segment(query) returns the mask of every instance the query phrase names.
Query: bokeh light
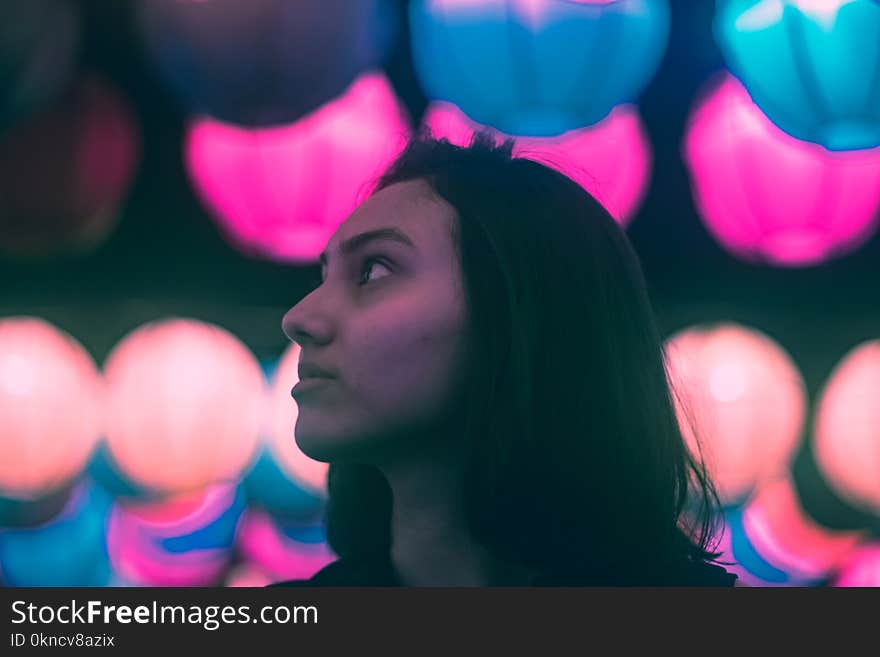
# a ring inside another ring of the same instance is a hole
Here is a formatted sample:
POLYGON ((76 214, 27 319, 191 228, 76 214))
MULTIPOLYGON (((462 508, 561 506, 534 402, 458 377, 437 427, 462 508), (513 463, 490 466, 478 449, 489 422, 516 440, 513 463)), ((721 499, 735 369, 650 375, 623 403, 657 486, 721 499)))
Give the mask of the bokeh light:
POLYGON ((832 586, 841 587, 880 587, 880 542, 875 542, 862 547, 847 559, 832 582, 832 586))
POLYGON ((769 337, 755 330, 731 323, 689 328, 670 337, 666 344, 666 361, 677 413, 684 437, 693 454, 702 456, 724 504, 739 503, 760 483, 774 476, 787 467, 800 440, 806 412, 806 389, 797 367, 781 347, 769 337))
POLYGON ((39 112, 17 122, 14 128, 0 136, 0 254, 8 258, 37 259, 92 251, 107 239, 118 221, 117 213, 135 173, 139 155, 139 135, 135 118, 124 100, 105 83, 94 77, 87 77, 72 88, 57 102, 39 112))
POLYGON ((396 31, 388 0, 249 0, 142 0, 136 4, 140 32, 162 75, 192 113, 205 113, 220 120, 250 126, 278 125, 295 121, 341 93, 362 72, 381 63, 396 31))
POLYGON ((256 449, 264 406, 265 382, 256 358, 237 338, 222 328, 193 320, 171 319, 147 324, 133 331, 116 345, 106 361, 104 369, 108 390, 107 425, 106 438, 110 454, 122 473, 135 483, 157 491, 171 493, 197 489, 216 482, 235 480, 247 468, 256 449))
POLYGON ((698 210, 708 229, 724 248, 740 258, 786 266, 810 265, 853 251, 869 239, 876 229, 880 198, 880 149, 835 153, 813 144, 795 139, 778 129, 752 101, 740 83, 728 75, 693 111, 684 146, 698 210))
POLYGON ((337 558, 327 544, 320 525, 299 526, 291 524, 280 524, 267 514, 258 510, 249 509, 242 521, 237 541, 240 551, 250 563, 253 563, 275 580, 300 579, 307 579, 337 558))
POLYGON ((189 128, 185 148, 186 166, 194 186, 229 241, 247 254, 284 262, 314 262, 331 235, 358 204, 368 188, 404 147, 410 129, 404 111, 386 78, 380 73, 370 73, 361 77, 342 95, 294 124, 275 128, 246 129, 203 117, 194 121, 189 128))
POLYGON ((666 0, 619 0, 609 3, 581 2, 561 2, 557 0, 415 0, 410 3, 411 42, 416 73, 429 99, 452 102, 476 121, 514 135, 553 136, 597 123, 617 105, 634 101, 655 72, 664 51, 669 31, 669 8, 666 0))
POLYGON ((722 0, 717 3, 715 32, 730 68, 745 85, 758 106, 782 129, 797 138, 815 142, 835 151, 880 147, 880 76, 876 75, 880 62, 880 3, 874 0, 722 0))
POLYGON ((857 532, 836 531, 823 527, 808 515, 790 477, 784 475, 775 479, 766 481, 744 507, 727 510, 725 529, 719 548, 722 560, 733 559, 737 564, 731 569, 737 573, 745 584, 756 586, 806 586, 824 582, 857 548, 865 536, 857 532))
MULTIPOLYGON (((592 194, 621 224, 626 225, 638 208, 649 183, 651 163, 651 150, 650 143, 635 106, 624 105, 613 108, 608 116, 591 127, 567 132, 557 137, 522 137, 515 140, 514 154, 546 164, 570 177, 592 194)), ((429 106, 422 120, 436 138, 447 138, 451 143, 466 146, 476 130, 492 130, 473 121, 451 103, 436 101, 429 106)), ((508 135, 495 131, 498 142, 508 135)))
POLYGON ((78 484, 63 511, 57 516, 38 526, 18 529, 0 529, 0 580, 11 586, 107 586, 111 581, 112 575, 105 542, 106 523, 111 503, 111 497, 97 485, 87 481, 78 484))
POLYGON ((273 579, 260 568, 252 564, 246 562, 239 564, 231 569, 225 578, 224 585, 228 587, 264 587, 272 583, 273 579))
POLYGON ((110 514, 107 533, 108 550, 114 569, 125 579, 137 585, 156 586, 205 586, 218 584, 230 560, 238 526, 245 508, 245 498, 234 485, 216 485, 205 489, 170 497, 157 502, 128 505, 116 504, 110 514))
POLYGON ((819 398, 814 425, 813 447, 816 462, 823 477, 837 494, 854 505, 880 516, 880 339, 861 344, 844 357, 831 374, 819 398))
POLYGON ((15 317, 0 320, 0 496, 16 499, 33 499, 69 482, 84 469, 101 432, 102 381, 94 360, 73 337, 37 317, 15 317))

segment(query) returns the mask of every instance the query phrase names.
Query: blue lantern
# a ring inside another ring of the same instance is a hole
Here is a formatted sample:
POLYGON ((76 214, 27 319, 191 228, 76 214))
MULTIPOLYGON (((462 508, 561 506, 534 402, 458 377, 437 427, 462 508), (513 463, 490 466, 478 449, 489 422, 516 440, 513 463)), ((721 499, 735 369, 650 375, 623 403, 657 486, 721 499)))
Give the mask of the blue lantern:
POLYGON ((0 569, 4 583, 14 586, 106 586, 111 582, 112 573, 106 546, 105 531, 112 500, 108 493, 90 481, 85 481, 77 486, 66 507, 58 516, 40 526, 18 529, 0 529, 0 569))
POLYGON ((856 150, 880 146, 880 40, 880 3, 875 0, 830 0, 820 3, 813 0, 719 0, 715 22, 716 37, 732 71, 745 85, 755 102, 776 125, 796 138, 817 143, 831 150, 856 150))
POLYGON ((666 0, 414 0, 409 7, 414 62, 419 81, 430 98, 454 103, 472 119, 513 135, 551 136, 597 123, 617 104, 634 101, 655 72, 665 48, 669 30, 669 7, 666 0))
POLYGON ((138 21, 144 40, 160 71, 191 112, 208 114, 223 121, 252 126, 264 126, 291 123, 342 93, 365 69, 379 64, 392 43, 396 23, 388 0, 143 0, 138 3, 138 21))
POLYGON ((272 456, 269 449, 264 448, 243 481, 243 487, 249 502, 253 505, 263 508, 277 518, 300 521, 305 520, 320 519, 326 501, 318 495, 299 486, 284 473, 272 456))

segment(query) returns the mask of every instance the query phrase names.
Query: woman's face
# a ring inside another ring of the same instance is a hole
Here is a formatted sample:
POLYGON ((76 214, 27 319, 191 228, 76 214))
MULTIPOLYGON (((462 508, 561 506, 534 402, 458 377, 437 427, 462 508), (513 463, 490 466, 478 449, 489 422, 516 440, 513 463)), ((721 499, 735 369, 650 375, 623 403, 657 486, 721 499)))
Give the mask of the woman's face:
POLYGON ((414 180, 391 185, 370 197, 343 223, 330 240, 322 258, 322 283, 284 315, 282 324, 285 334, 302 348, 299 365, 301 382, 292 393, 299 409, 295 432, 298 447, 317 460, 369 462, 396 456, 400 449, 418 449, 414 436, 430 434, 450 414, 460 383, 466 316, 460 266, 451 231, 457 219, 454 208, 434 195, 427 181, 414 180), (326 370, 330 377, 307 380, 309 364, 326 370))

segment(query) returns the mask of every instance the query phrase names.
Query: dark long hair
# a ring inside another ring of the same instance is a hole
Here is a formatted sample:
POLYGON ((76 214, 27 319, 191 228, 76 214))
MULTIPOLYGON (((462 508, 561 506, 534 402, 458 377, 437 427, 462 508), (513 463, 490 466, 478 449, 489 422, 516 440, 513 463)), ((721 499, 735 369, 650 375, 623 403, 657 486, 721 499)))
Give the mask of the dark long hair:
MULTIPOLYGON (((423 134, 414 139, 376 185, 376 191, 399 182, 422 178, 458 212, 453 234, 463 274, 472 350, 468 363, 465 434, 470 451, 463 494, 469 526, 475 539, 500 557, 543 571, 639 564, 654 572, 695 560, 711 561, 716 556, 710 544, 716 525, 717 496, 703 466, 686 448, 675 414, 663 358, 663 349, 637 256, 620 226, 592 196, 568 177, 537 162, 513 156, 513 141, 498 145, 488 134, 478 134, 466 149, 423 134)), ((329 544, 342 558, 389 554, 391 491, 381 472, 369 465, 331 464, 326 522, 329 544)))

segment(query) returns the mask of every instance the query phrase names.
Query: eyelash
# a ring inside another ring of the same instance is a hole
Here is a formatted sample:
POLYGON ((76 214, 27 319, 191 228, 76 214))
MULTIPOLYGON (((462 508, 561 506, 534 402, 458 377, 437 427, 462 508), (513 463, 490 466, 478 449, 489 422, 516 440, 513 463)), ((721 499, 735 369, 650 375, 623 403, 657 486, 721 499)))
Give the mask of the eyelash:
MULTIPOLYGON (((391 266, 388 260, 382 256, 365 256, 361 264, 360 273, 358 280, 358 285, 366 285, 369 281, 363 282, 364 275, 369 271, 371 265, 376 264, 381 264, 390 270, 391 266)), ((310 282, 310 289, 313 290, 321 286, 324 282, 320 272, 313 276, 310 282)))
POLYGON ((365 273, 369 272, 372 265, 375 264, 380 264, 390 270, 390 267, 386 258, 379 256, 366 256, 361 264, 360 273, 360 277, 358 280, 359 285, 366 285, 369 281, 363 281, 365 273))

